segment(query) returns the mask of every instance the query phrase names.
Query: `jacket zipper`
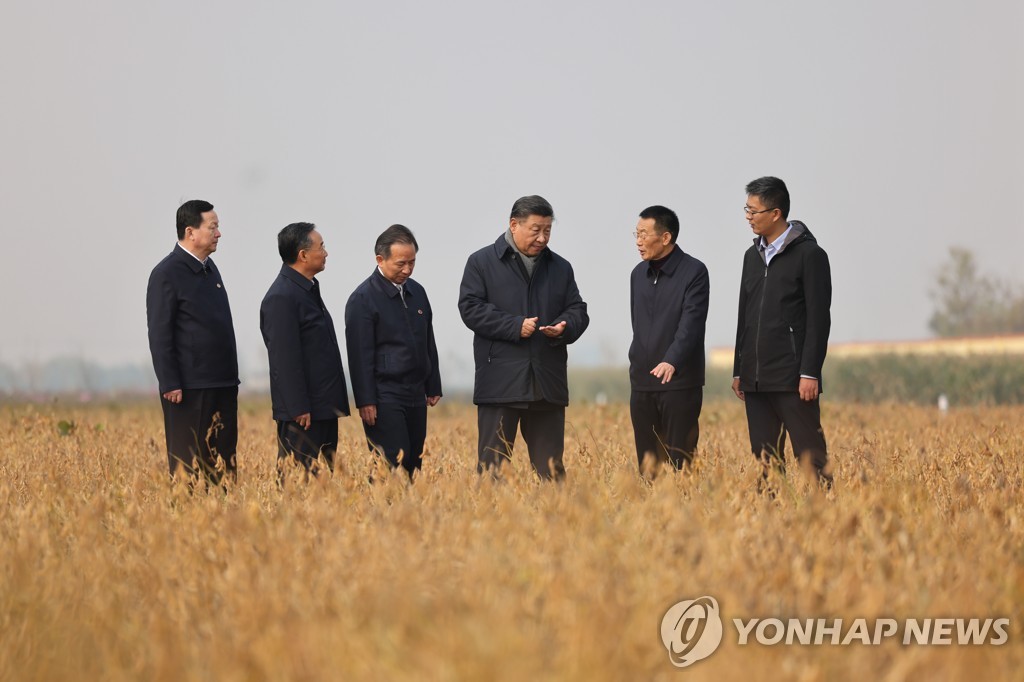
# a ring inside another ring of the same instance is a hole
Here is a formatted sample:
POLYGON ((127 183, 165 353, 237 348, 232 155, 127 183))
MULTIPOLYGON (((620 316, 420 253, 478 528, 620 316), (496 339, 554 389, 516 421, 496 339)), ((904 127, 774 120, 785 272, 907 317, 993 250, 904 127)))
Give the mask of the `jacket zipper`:
MULTIPOLYGON (((648 298, 648 307, 647 311, 648 319, 653 321, 656 317, 655 312, 658 308, 656 299, 657 295, 657 291, 656 287, 660 274, 660 270, 655 270, 654 277, 652 283, 654 290, 648 298)), ((656 364, 655 359, 650 357, 649 350, 645 342, 642 348, 643 350, 642 357, 647 366, 653 367, 652 363, 656 364)))
POLYGON ((755 339, 755 390, 759 382, 759 376, 760 364, 759 355, 760 345, 759 341, 762 321, 763 309, 766 294, 768 271, 768 264, 766 263, 764 274, 764 281, 762 287, 762 294, 759 306, 758 318, 755 339))

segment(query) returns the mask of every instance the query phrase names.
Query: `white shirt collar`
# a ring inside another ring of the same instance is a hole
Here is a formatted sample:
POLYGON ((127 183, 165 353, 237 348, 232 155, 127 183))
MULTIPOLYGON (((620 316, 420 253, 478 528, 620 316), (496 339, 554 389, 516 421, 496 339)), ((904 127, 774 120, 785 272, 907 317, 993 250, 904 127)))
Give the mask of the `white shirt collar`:
POLYGON ((200 259, 194 254, 186 248, 182 246, 180 242, 178 242, 177 245, 180 248, 186 253, 192 257, 205 266, 207 262, 208 258, 206 259, 200 259))
POLYGON ((769 244, 763 236, 761 236, 761 248, 764 249, 771 247, 775 251, 779 251, 785 243, 785 239, 792 230, 792 223, 789 223, 786 230, 782 233, 773 241, 769 244))
POLYGON ((377 269, 383 278, 397 288, 400 292, 403 290, 403 286, 392 281, 384 274, 379 265, 378 264, 377 269))

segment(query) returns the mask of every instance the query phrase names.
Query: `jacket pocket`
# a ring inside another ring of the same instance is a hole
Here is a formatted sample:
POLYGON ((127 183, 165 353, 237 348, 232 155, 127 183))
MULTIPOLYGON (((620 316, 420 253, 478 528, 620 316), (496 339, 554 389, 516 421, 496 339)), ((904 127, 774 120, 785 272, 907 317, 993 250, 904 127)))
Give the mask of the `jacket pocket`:
POLYGON ((792 353, 795 359, 797 356, 797 351, 796 346, 795 333, 793 327, 789 325, 788 329, 789 333, 789 339, 792 353))

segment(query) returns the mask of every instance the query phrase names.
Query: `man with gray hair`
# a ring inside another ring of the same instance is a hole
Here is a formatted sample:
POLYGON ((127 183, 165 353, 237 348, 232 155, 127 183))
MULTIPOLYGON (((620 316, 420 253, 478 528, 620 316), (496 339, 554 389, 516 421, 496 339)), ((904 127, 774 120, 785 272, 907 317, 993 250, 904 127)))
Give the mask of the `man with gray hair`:
POLYGON ((563 464, 565 407, 568 403, 567 346, 582 336, 589 323, 586 304, 581 298, 570 262, 548 249, 554 212, 548 201, 536 195, 519 198, 512 207, 508 229, 493 243, 469 256, 460 288, 459 309, 465 325, 474 332, 473 344, 475 367, 474 403, 478 406, 478 471, 499 468, 504 459, 510 459, 518 428, 521 424, 533 468, 544 479, 563 479, 565 472, 563 464))
POLYGON ((382 456, 393 469, 402 468, 412 481, 415 472, 421 469, 427 423, 427 407, 436 405, 442 396, 438 357, 432 323, 432 310, 424 288, 411 277, 415 266, 418 244, 411 231, 404 225, 389 226, 377 239, 375 245, 376 269, 351 295, 345 308, 346 338, 353 391, 370 450, 382 456))

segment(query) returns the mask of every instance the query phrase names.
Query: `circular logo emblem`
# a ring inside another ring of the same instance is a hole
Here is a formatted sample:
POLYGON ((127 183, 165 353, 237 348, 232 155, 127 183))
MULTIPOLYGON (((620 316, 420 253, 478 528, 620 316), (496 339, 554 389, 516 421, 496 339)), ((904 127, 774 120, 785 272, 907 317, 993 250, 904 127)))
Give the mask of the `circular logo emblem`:
POLYGON ((713 597, 704 596, 697 599, 681 601, 669 608, 661 621, 661 635, 663 643, 668 651, 670 660, 677 667, 687 667, 711 655, 721 643, 723 632, 718 603, 713 597))

